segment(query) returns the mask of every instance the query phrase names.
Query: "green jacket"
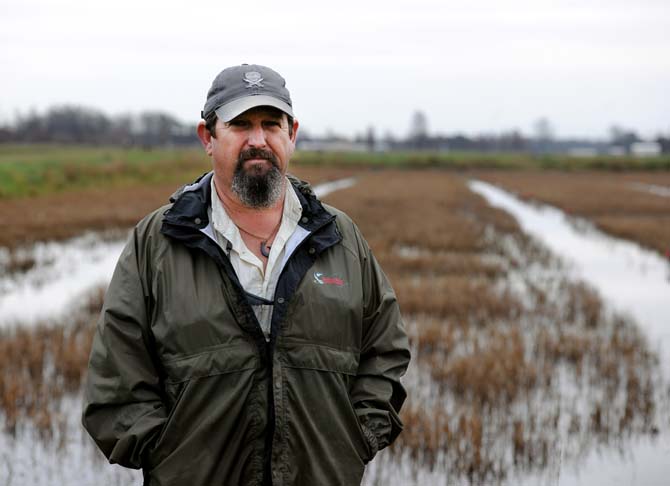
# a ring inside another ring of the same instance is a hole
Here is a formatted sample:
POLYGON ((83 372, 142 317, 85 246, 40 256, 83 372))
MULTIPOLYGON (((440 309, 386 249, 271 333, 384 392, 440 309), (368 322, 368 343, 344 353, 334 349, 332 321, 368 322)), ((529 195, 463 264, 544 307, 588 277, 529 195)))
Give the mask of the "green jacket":
POLYGON ((266 341, 252 309, 253 298, 243 291, 224 250, 213 240, 207 210, 210 203, 210 173, 174 195, 171 204, 156 211, 138 223, 120 258, 108 289, 93 344, 86 385, 83 424, 110 462, 144 470, 145 485, 360 485, 365 463, 397 437, 403 427, 398 414, 406 395, 399 381, 410 361, 409 346, 394 292, 355 225, 346 215, 319 202, 306 184, 291 178, 303 208, 298 240, 281 273, 275 293, 270 342, 266 341))

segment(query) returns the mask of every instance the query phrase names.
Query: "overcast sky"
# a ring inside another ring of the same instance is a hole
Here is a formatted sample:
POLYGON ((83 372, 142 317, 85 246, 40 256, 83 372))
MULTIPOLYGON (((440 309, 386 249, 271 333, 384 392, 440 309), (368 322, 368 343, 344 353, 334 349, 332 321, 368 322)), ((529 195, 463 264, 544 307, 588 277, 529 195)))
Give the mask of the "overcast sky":
POLYGON ((330 130, 350 136, 373 125, 380 136, 390 130, 397 136, 407 135, 413 111, 420 110, 426 114, 430 132, 480 134, 515 129, 532 134, 534 120, 547 116, 560 136, 606 137, 612 123, 636 129, 644 136, 670 132, 670 0, 590 0, 572 1, 520 0, 418 0, 401 2, 369 0, 327 2, 296 0, 285 2, 258 0, 189 2, 162 0, 118 0, 103 2, 77 0, 0 0, 0 120, 6 121, 33 108, 40 112, 55 104, 72 103, 98 108, 111 115, 159 108, 186 122, 197 122, 211 80, 224 67, 245 62, 265 64, 279 71, 287 80, 298 119, 308 132, 320 135, 330 130))

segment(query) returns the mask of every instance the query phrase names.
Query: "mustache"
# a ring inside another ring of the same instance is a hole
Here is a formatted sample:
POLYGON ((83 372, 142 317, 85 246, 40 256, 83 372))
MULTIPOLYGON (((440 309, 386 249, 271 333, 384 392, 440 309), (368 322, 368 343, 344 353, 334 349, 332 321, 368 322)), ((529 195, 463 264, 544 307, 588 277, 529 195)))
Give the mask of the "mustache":
POLYGON ((272 163, 273 166, 278 167, 279 162, 275 154, 268 150, 263 149, 259 148, 252 148, 241 151, 238 157, 238 164, 242 165, 245 161, 253 159, 263 159, 267 160, 272 163))

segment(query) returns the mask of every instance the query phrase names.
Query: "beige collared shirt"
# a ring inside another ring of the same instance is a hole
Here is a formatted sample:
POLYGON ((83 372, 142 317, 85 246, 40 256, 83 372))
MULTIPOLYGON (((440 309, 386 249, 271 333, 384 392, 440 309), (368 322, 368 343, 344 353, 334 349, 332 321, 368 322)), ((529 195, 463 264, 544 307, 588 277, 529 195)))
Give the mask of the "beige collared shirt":
MULTIPOLYGON (((273 241, 265 270, 260 259, 249 250, 243 240, 237 227, 228 215, 220 200, 212 176, 211 183, 212 196, 211 219, 215 236, 220 246, 226 250, 232 265, 244 290, 251 294, 273 302, 276 287, 280 273, 288 256, 286 244, 297 228, 303 209, 291 183, 286 179, 286 188, 281 224, 273 241)), ((266 338, 269 339, 273 305, 254 305, 252 307, 266 338)))

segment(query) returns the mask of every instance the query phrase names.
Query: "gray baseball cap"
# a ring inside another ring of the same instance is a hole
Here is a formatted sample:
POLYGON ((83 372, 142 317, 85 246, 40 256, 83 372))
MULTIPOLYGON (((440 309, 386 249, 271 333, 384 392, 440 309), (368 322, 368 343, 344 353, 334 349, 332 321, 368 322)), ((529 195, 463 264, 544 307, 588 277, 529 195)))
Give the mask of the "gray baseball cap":
POLYGON ((214 112, 220 120, 227 122, 249 109, 260 106, 271 106, 279 109, 293 118, 292 104, 289 92, 286 87, 284 78, 275 71, 267 67, 259 65, 242 64, 224 69, 215 78, 208 92, 206 101, 201 115, 203 119, 214 112))

